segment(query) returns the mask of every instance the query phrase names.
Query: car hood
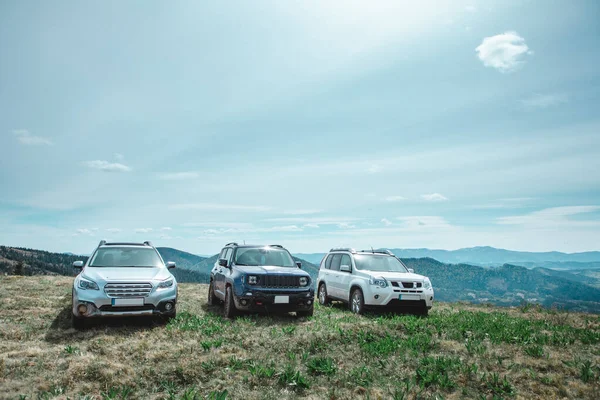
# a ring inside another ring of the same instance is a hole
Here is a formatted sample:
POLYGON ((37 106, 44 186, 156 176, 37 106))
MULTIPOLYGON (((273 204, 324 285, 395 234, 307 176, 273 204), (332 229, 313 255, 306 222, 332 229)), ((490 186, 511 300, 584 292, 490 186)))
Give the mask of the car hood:
POLYGON ((307 272, 300 269, 296 267, 290 267, 268 266, 236 266, 236 268, 245 273, 250 274, 264 275, 265 274, 273 275, 277 275, 310 276, 307 272))
POLYGON ((117 267, 113 268, 109 267, 86 267, 83 271, 82 275, 98 283, 116 281, 140 281, 163 280, 172 276, 170 272, 164 267, 117 267))
POLYGON ((413 273, 388 272, 365 271, 374 277, 382 277, 386 279, 386 280, 397 281, 401 280, 410 281, 422 282, 426 277, 425 276, 413 273))

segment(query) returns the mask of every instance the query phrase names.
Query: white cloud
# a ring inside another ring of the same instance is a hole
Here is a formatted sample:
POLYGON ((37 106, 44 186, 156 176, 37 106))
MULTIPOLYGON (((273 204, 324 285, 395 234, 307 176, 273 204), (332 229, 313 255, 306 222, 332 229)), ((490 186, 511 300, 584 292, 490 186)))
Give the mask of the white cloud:
POLYGON ((168 240, 173 239, 172 237, 167 234, 164 234, 160 236, 160 239, 163 240, 168 240))
POLYGON ((117 233, 121 232, 121 229, 117 228, 107 228, 106 231, 112 233, 117 233))
POLYGON ((309 224, 304 224, 303 227, 308 228, 312 228, 317 229, 321 227, 317 224, 311 223, 307 223, 309 224))
POLYGON ((448 198, 438 193, 433 193, 431 194, 425 194, 421 195, 421 198, 426 201, 437 202, 442 201, 446 201, 449 199, 448 198))
POLYGON ((389 220, 385 218, 384 218, 380 220, 382 221, 381 222, 386 226, 391 226, 392 224, 393 223, 389 220))
POLYGON ((337 224, 338 228, 343 229, 352 229, 356 227, 357 226, 347 223, 339 223, 337 224))
POLYGON ((535 94, 530 97, 522 100, 521 99, 521 103, 525 109, 542 109, 551 107, 559 105, 568 102, 568 96, 561 94, 535 94))
POLYGON ((93 169, 97 169, 106 172, 127 172, 131 171, 131 168, 123 164, 119 163, 113 163, 103 160, 95 160, 91 161, 87 161, 82 164, 93 169))
POLYGON ((473 5, 469 5, 465 7, 465 11, 470 13, 474 13, 477 12, 477 8, 473 5))
POLYGON ((402 196, 389 196, 384 198, 384 200, 388 202, 396 202, 401 201, 406 199, 402 196))
POLYGON ((186 210, 219 210, 242 211, 249 211, 260 212, 269 211, 270 207, 260 206, 234 205, 230 204, 206 203, 189 203, 187 204, 177 204, 170 206, 171 209, 186 210))
POLYGON ((445 218, 438 216, 408 216, 402 217, 395 218, 401 222, 403 228, 413 229, 434 228, 438 229, 451 228, 452 226, 445 218))
POLYGON ((190 222, 188 223, 184 223, 183 226, 188 227, 192 227, 223 228, 230 228, 239 229, 248 228, 253 225, 249 223, 231 222, 190 222))
POLYGON ((173 181, 188 180, 198 179, 201 175, 197 172, 192 171, 188 171, 186 172, 166 173, 162 173, 157 175, 158 179, 163 180, 173 181))
POLYGON ((50 145, 54 145, 50 139, 39 136, 35 136, 30 134, 29 130, 14 130, 13 133, 17 138, 17 139, 21 144, 26 145, 34 146, 45 145, 49 146, 50 145))
POLYGON ((113 156, 116 160, 120 161, 124 160, 124 155, 120 153, 114 153, 113 156))
POLYGON ((139 228, 135 229, 135 232, 138 233, 149 233, 153 231, 153 229, 151 228, 139 228))
POLYGON ((600 206, 566 206, 562 207, 553 207, 533 212, 523 215, 503 217, 497 218, 497 223, 503 225, 525 225, 540 228, 574 227, 573 226, 581 227, 594 226, 592 227, 600 226, 600 220, 580 220, 568 218, 575 215, 595 212, 600 210, 600 206))
POLYGON ((163 227, 159 229, 162 231, 170 231, 173 229, 170 227, 163 227))
POLYGON ((484 66, 494 68, 504 73, 513 71, 523 64, 525 56, 533 53, 529 49, 523 38, 513 31, 509 31, 502 34, 484 38, 481 44, 475 50, 478 54, 478 58, 483 62, 484 66))
POLYGON ((88 235, 92 236, 93 234, 93 228, 92 230, 87 228, 81 228, 76 230, 76 235, 88 235))

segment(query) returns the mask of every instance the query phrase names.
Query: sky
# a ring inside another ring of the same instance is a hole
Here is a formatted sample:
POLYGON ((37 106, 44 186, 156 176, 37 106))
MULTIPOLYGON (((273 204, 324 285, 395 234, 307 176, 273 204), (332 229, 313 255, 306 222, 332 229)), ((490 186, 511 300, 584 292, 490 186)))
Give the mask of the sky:
POLYGON ((600 249, 600 3, 596 1, 471 1, 258 0, 241 2, 143 1, 0 2, 0 244, 86 254, 92 252, 100 239, 124 241, 152 240, 155 245, 173 247, 199 254, 215 254, 229 241, 283 245, 294 253, 323 252, 336 246, 452 249, 485 245, 516 250, 580 252, 600 249))

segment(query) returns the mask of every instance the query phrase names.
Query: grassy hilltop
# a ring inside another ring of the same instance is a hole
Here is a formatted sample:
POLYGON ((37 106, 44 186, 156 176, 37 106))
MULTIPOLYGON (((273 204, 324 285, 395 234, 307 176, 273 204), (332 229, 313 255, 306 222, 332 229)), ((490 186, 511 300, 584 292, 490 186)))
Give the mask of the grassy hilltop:
POLYGON ((300 398, 323 399, 490 398, 597 398, 600 391, 600 317, 596 315, 560 312, 539 308, 502 308, 437 303, 428 318, 405 315, 376 315, 354 316, 341 306, 317 308, 312 319, 298 319, 293 316, 244 316, 229 322, 220 316, 220 308, 206 306, 206 285, 183 283, 180 287, 179 317, 167 326, 144 320, 128 323, 119 320, 91 326, 81 333, 70 328, 70 286, 73 278, 56 276, 16 277, 0 276, 0 398, 62 399, 192 399, 196 398, 271 399, 300 398))

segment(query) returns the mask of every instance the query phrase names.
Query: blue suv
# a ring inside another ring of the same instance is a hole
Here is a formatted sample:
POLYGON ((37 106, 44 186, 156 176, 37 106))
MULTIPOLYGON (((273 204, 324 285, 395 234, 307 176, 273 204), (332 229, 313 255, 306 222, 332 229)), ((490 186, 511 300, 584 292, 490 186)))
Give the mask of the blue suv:
POLYGON ((309 274, 301 269, 301 262, 295 262, 288 250, 279 245, 239 245, 235 243, 229 243, 222 250, 211 272, 208 296, 208 304, 213 305, 224 302, 224 316, 231 319, 238 311, 294 312, 299 316, 313 316, 314 290, 309 274))

